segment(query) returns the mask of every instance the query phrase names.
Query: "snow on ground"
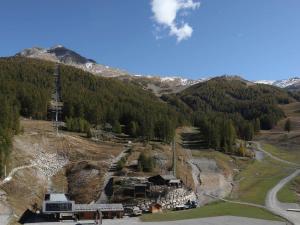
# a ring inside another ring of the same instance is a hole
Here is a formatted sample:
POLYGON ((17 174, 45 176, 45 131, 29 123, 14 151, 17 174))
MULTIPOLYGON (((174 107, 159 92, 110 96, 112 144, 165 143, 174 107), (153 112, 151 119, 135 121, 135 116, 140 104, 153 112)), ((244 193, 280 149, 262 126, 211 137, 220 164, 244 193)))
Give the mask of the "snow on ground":
POLYGON ((254 81, 254 83, 261 84, 274 85, 272 84, 276 81, 274 80, 257 80, 259 81, 254 81))
POLYGON ((266 84, 276 86, 281 88, 285 88, 293 85, 298 84, 300 83, 300 78, 298 77, 294 77, 292 78, 280 80, 260 80, 253 82, 255 83, 262 84, 266 84))

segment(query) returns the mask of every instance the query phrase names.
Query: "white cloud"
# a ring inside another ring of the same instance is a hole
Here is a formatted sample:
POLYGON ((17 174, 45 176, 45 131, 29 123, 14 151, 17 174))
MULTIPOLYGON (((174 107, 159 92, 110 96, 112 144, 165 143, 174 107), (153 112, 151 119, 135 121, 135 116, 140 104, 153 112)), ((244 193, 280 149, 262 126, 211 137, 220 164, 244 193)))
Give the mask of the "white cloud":
MULTIPOLYGON (((159 24, 169 29, 169 35, 176 36, 178 42, 185 40, 191 37, 193 32, 193 28, 187 23, 183 22, 183 23, 180 27, 176 22, 177 13, 182 10, 194 10, 200 7, 200 3, 198 2, 194 2, 194 0, 152 0, 152 11, 154 15, 154 20, 159 24)), ((187 14, 183 14, 181 15, 185 15, 187 14)))
POLYGON ((177 41, 179 42, 183 40, 185 40, 191 37, 193 32, 193 28, 186 23, 181 27, 179 28, 175 27, 177 26, 172 26, 171 29, 170 33, 171 35, 175 35, 177 37, 177 41))

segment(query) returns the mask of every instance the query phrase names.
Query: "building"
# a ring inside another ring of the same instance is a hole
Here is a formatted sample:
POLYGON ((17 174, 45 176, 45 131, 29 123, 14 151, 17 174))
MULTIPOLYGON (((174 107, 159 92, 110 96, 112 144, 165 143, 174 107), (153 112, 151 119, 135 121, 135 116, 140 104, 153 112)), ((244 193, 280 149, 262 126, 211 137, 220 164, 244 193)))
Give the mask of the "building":
POLYGON ((44 199, 43 206, 42 210, 44 214, 49 214, 54 215, 54 217, 58 219, 73 218, 74 216, 75 203, 74 201, 70 201, 66 195, 64 194, 56 193, 52 193, 54 194, 46 194, 44 199))
POLYGON ((45 199, 43 203, 43 214, 54 215, 55 218, 60 220, 64 219, 85 220, 100 220, 103 218, 107 219, 118 218, 122 218, 124 214, 124 209, 122 204, 77 204, 73 201, 70 201, 65 194, 59 194, 53 193, 55 194, 46 194, 45 199))
POLYGON ((75 213, 78 220, 89 220, 101 218, 108 219, 118 218, 122 218, 124 215, 124 209, 122 204, 75 204, 75 213))
POLYGON ((158 203, 152 203, 149 208, 149 212, 154 213, 158 213, 162 212, 162 205, 158 203))
POLYGON ((178 187, 182 187, 182 181, 179 179, 175 179, 177 178, 172 175, 158 175, 150 177, 148 179, 149 183, 150 181, 153 185, 157 185, 161 186, 162 185, 178 187))

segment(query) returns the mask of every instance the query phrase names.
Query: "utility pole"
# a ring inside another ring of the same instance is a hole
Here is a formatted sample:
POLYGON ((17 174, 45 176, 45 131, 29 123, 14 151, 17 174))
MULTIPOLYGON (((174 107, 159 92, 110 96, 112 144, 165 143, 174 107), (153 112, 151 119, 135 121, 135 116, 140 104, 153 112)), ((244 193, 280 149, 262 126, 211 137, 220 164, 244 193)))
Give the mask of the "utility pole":
POLYGON ((176 160, 177 162, 176 155, 176 146, 175 137, 172 142, 173 157, 173 176, 176 177, 176 160))
POLYGON ((56 65, 54 73, 55 73, 55 123, 56 133, 58 137, 58 113, 59 115, 58 110, 58 104, 59 100, 58 102, 59 94, 59 78, 58 65, 56 65))

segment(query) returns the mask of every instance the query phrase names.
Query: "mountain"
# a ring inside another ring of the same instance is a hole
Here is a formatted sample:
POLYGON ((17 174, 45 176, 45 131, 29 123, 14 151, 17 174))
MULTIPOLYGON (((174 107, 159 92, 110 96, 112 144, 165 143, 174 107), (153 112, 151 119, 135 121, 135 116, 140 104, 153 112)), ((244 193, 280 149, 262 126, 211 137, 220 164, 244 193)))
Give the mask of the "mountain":
MULTIPOLYGON (((27 118, 40 119, 49 119, 48 108, 56 84, 54 74, 60 74, 60 83, 61 101, 63 102, 62 119, 66 124, 67 129, 73 131, 89 131, 89 126, 104 125, 108 123, 112 125, 112 130, 117 133, 123 132, 134 137, 142 137, 147 140, 158 139, 168 142, 172 139, 175 129, 179 126, 192 124, 200 128, 208 147, 228 152, 228 146, 232 146, 235 135, 243 139, 251 140, 256 130, 272 128, 285 115, 278 104, 285 104, 295 101, 288 92, 280 88, 263 84, 257 85, 238 76, 226 76, 197 81, 194 85, 187 80, 175 77, 160 78, 136 76, 120 76, 124 81, 100 76, 96 76, 73 66, 63 65, 67 63, 75 64, 94 63, 90 60, 83 58, 71 51, 58 47, 59 51, 55 49, 44 50, 36 49, 21 53, 16 57, 0 58, 0 101, 3 107, 0 108, 0 135, 4 136, 7 143, 11 142, 12 134, 17 133, 19 129, 19 115, 27 118), (145 89, 142 82, 146 85, 158 83, 157 87, 164 88, 163 82, 170 83, 174 82, 174 86, 179 85, 186 85, 186 89, 169 94, 162 94, 160 98, 145 89), (41 54, 51 58, 51 60, 34 59, 28 55, 35 56, 41 54), (50 61, 65 62, 59 65, 50 61)), ((0 154, 6 151, 6 149, 0 149, 0 154)))
MULTIPOLYGON (((124 81, 133 82, 142 86, 145 90, 149 90, 158 96, 160 96, 164 94, 177 93, 191 86, 211 79, 212 77, 203 78, 195 80, 184 78, 180 76, 163 76, 147 75, 133 74, 120 69, 110 67, 106 65, 98 64, 95 60, 89 59, 61 45, 57 45, 50 48, 44 48, 36 47, 25 49, 15 55, 17 56, 41 59, 66 64, 83 70, 98 76, 111 77, 115 77, 124 81)), ((262 80, 254 81, 253 83, 267 84, 270 85, 291 90, 300 90, 300 77, 294 77, 289 79, 279 80, 262 80)))
POLYGON ((274 86, 262 84, 255 84, 237 76, 223 76, 210 79, 210 80, 192 86, 177 94, 163 95, 161 98, 171 105, 179 112, 192 121, 194 125, 201 130, 203 145, 207 148, 219 149, 228 153, 228 146, 232 146, 232 137, 236 136, 244 140, 251 140, 256 132, 262 129, 268 130, 275 126, 277 122, 285 116, 283 110, 277 105, 282 104, 287 104, 296 100, 285 90, 274 86))
POLYGON ((126 76, 122 76, 118 77, 118 79, 129 82, 134 83, 140 86, 144 89, 152 92, 157 96, 161 96, 165 94, 168 94, 177 93, 195 84, 199 83, 204 82, 210 79, 211 78, 205 78, 197 80, 192 80, 180 77, 166 77, 154 76, 132 75, 128 75, 126 76))
POLYGON ((280 80, 263 80, 255 81, 255 83, 265 84, 272 85, 277 87, 289 89, 289 90, 298 89, 300 88, 300 78, 298 77, 292 77, 292 78, 280 80))
POLYGON ((205 78, 197 80, 188 79, 180 77, 181 76, 164 77, 152 75, 146 75, 132 74, 123 70, 118 69, 105 65, 99 64, 94 60, 84 57, 74 51, 67 48, 61 45, 57 45, 50 48, 44 48, 36 47, 25 49, 15 55, 21 57, 35 58, 49 61, 62 63, 68 65, 78 68, 98 76, 110 77, 114 77, 124 81, 128 81, 136 83, 141 85, 144 89, 149 90, 159 96, 163 94, 170 93, 176 93, 185 89, 185 88, 195 84, 201 82, 208 80, 210 78, 205 78))
POLYGON ((15 55, 17 56, 40 59, 45 60, 62 63, 68 65, 72 66, 97 75, 101 75, 105 77, 114 77, 123 75, 127 74, 126 72, 121 70, 109 67, 109 66, 98 64, 94 60, 85 58, 79 54, 74 51, 67 48, 61 45, 57 45, 50 48, 44 48, 36 47, 25 49, 15 55))

